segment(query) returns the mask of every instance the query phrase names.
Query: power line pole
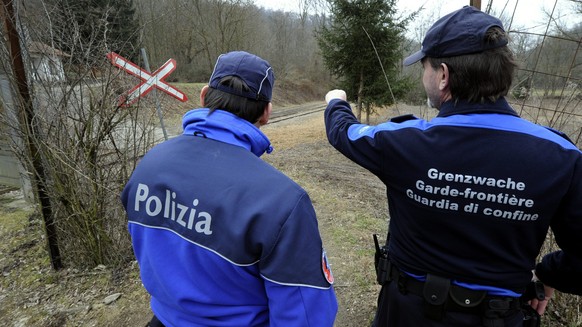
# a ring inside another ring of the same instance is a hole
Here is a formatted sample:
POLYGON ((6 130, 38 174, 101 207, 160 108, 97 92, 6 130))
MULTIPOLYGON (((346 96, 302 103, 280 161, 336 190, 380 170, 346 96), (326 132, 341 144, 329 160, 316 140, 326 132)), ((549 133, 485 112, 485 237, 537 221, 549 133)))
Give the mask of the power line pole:
POLYGON ((481 10, 481 0, 470 0, 470 5, 480 10, 481 10))
POLYGON ((41 214, 43 218, 47 239, 50 258, 53 269, 58 270, 63 268, 58 243, 56 228, 52 214, 52 209, 46 187, 46 175, 39 150, 36 145, 33 135, 40 135, 38 128, 32 121, 34 114, 33 106, 27 81, 20 40, 16 26, 16 17, 13 4, 14 0, 2 0, 4 8, 6 32, 10 46, 10 55, 15 79, 20 97, 20 120, 21 130, 24 132, 34 172, 32 177, 34 189, 35 189, 41 206, 41 214))

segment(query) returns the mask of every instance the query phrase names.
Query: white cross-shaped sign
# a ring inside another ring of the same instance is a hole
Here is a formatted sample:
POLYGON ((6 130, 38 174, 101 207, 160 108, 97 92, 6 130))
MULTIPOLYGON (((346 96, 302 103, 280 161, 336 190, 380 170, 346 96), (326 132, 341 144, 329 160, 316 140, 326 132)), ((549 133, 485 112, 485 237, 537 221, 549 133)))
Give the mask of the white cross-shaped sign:
POLYGON ((137 101, 140 96, 145 96, 155 87, 183 102, 188 100, 187 96, 182 92, 164 81, 167 76, 176 69, 176 62, 174 59, 170 59, 163 65, 154 72, 150 73, 125 58, 114 52, 111 52, 106 55, 113 65, 126 71, 130 74, 141 79, 141 83, 137 85, 126 93, 128 94, 122 97, 119 102, 120 106, 128 106, 137 101))

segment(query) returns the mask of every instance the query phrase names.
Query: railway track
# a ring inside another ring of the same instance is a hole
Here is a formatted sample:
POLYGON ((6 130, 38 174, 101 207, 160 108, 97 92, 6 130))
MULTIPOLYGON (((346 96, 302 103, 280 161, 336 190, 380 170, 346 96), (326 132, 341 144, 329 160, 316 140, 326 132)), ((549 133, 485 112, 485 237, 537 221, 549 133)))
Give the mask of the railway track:
POLYGON ((298 105, 279 108, 274 109, 269 120, 269 124, 272 124, 291 119, 315 113, 321 112, 325 109, 326 105, 319 102, 310 103, 298 105))

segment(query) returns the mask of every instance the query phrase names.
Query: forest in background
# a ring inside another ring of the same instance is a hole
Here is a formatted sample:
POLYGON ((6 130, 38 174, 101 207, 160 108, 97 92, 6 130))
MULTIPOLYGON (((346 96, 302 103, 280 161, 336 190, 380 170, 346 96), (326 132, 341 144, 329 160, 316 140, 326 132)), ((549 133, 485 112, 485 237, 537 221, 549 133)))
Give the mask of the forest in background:
POLYGON ((206 82, 218 55, 233 50, 242 50, 254 53, 268 60, 274 68, 278 80, 300 80, 309 79, 314 85, 330 79, 319 55, 314 35, 317 26, 324 24, 325 16, 266 10, 258 7, 248 0, 223 1, 193 0, 169 0, 165 1, 139 0, 90 1, 84 0, 31 0, 22 4, 28 39, 45 43, 65 52, 71 56, 69 73, 73 73, 75 68, 83 74, 82 67, 74 67, 85 62, 96 68, 105 60, 105 52, 114 51, 137 63, 141 62, 138 51, 145 49, 152 67, 158 67, 170 58, 176 59, 178 68, 169 78, 168 82, 206 82))
MULTIPOLYGON (((337 82, 346 76, 333 75, 334 62, 325 62, 316 38, 320 31, 334 22, 333 9, 342 0, 302 0, 296 12, 275 11, 257 7, 252 0, 168 0, 164 1, 144 0, 29 0, 21 3, 23 26, 28 40, 43 42, 70 55, 68 74, 76 73, 86 77, 88 64, 92 72, 99 71, 106 62, 105 53, 114 51, 140 64, 140 48, 147 52, 151 67, 158 67, 171 57, 177 61, 178 68, 169 78, 168 82, 205 82, 212 71, 214 60, 222 53, 236 49, 252 52, 266 59, 273 65, 280 87, 315 87, 337 82)), ((502 16, 505 26, 511 26, 511 45, 522 68, 515 79, 515 94, 523 96, 534 90, 541 96, 554 96, 563 89, 579 90, 582 79, 582 59, 578 56, 582 34, 582 25, 561 26, 552 13, 548 13, 548 23, 544 33, 532 33, 512 24, 512 17, 502 16)), ((401 43, 398 49, 398 57, 391 58, 389 66, 399 72, 399 76, 390 76, 391 80, 409 75, 413 83, 410 92, 402 97, 408 102, 423 101, 423 91, 419 82, 420 67, 403 68, 400 59, 419 48, 423 35, 437 17, 431 17, 432 21, 419 21, 395 11, 390 18, 397 23, 405 21, 406 34, 400 31, 401 43)), ((365 36, 351 41, 355 52, 360 51, 373 52, 370 43, 379 40, 368 40, 365 36)), ((582 17, 582 5, 580 0, 570 0, 572 12, 582 17)), ((363 6, 375 2, 360 0, 353 3, 363 6)), ((378 63, 370 60, 370 65, 380 70, 378 63)), ((376 1, 387 3, 394 7, 394 1, 376 1)))

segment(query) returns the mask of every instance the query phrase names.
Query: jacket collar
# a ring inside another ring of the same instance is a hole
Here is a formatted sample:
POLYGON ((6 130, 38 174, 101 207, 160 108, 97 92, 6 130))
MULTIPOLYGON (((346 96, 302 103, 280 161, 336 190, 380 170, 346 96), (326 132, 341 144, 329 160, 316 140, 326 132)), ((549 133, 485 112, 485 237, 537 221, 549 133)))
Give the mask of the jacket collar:
POLYGON ((507 114, 520 117, 504 98, 499 98, 496 102, 474 103, 463 100, 453 101, 455 100, 450 100, 442 104, 437 117, 445 117, 458 114, 487 113, 507 114))
POLYGON ((256 126, 245 120, 233 114, 223 110, 215 110, 211 115, 208 108, 190 110, 184 115, 182 123, 184 131, 183 135, 196 135, 242 147, 250 151, 259 157, 265 152, 271 153, 273 149, 268 138, 256 126))

